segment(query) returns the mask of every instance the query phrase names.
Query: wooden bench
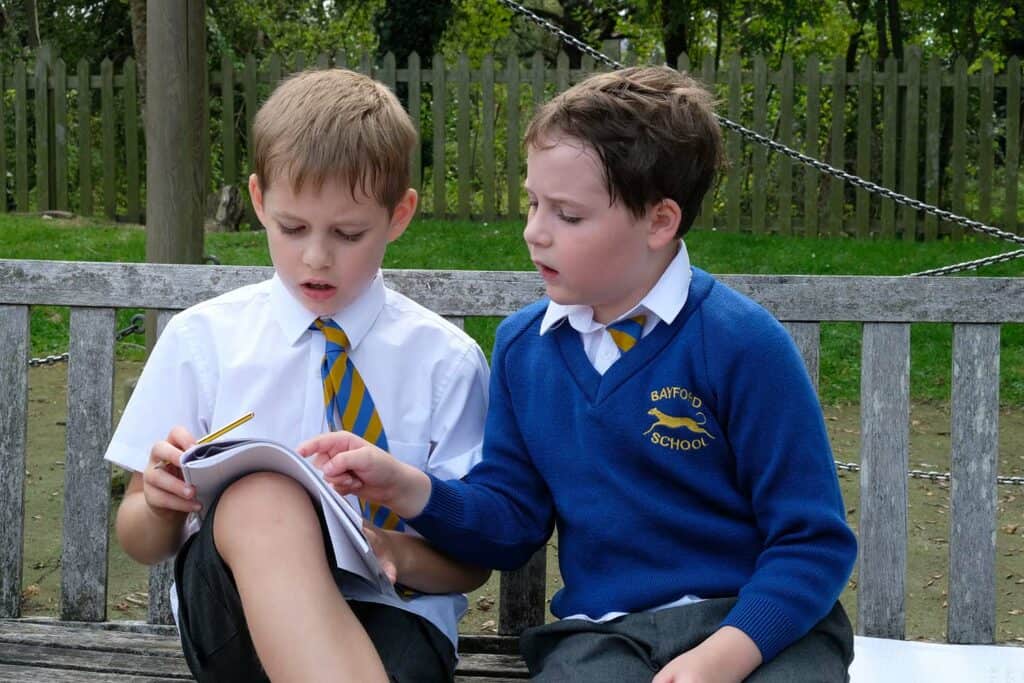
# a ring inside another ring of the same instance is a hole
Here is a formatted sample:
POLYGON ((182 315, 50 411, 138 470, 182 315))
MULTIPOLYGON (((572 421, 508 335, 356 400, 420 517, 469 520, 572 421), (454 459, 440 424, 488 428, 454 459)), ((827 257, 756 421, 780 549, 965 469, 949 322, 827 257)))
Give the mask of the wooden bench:
MULTIPOLYGON (((110 469, 101 459, 112 430, 115 309, 129 307, 159 309, 159 327, 177 310, 236 287, 268 278, 270 268, 0 260, 0 469, 0 680, 176 680, 189 678, 173 627, 168 625, 166 566, 153 568, 150 585, 149 623, 108 621, 106 606, 110 469), (30 306, 70 306, 67 439, 60 618, 20 618, 30 306)), ((995 633, 995 561, 999 351, 1001 323, 1024 323, 1024 279, 779 276, 727 276, 719 279, 763 303, 791 331, 815 383, 818 379, 820 322, 863 322, 861 407, 862 433, 859 526, 860 549, 856 623, 860 636, 904 639, 907 545, 910 322, 941 322, 953 324, 952 459, 948 632, 949 643, 994 643, 995 633)), ((457 680, 509 681, 527 675, 516 650, 516 633, 545 619, 545 557, 541 552, 524 568, 501 575, 498 635, 464 635, 457 680)), ((504 316, 542 295, 542 284, 533 272, 387 271, 390 286, 458 322, 469 316, 504 316)))

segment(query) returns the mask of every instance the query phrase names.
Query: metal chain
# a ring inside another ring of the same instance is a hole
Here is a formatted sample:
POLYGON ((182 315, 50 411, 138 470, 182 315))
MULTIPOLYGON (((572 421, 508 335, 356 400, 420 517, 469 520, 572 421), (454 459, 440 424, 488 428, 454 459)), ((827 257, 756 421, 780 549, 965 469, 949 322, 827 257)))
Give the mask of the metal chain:
MULTIPOLYGON (((997 228, 956 214, 907 196, 811 157, 747 128, 716 113, 716 118, 723 127, 733 131, 752 141, 813 168, 820 172, 843 180, 854 186, 889 199, 898 204, 931 214, 944 221, 954 223, 968 229, 1019 244, 1024 244, 1024 237, 997 228)), ((498 0, 506 7, 532 21, 573 47, 614 69, 623 68, 622 64, 591 47, 554 24, 512 0, 498 0)), ((911 274, 911 276, 942 275, 971 270, 983 266, 1024 257, 1024 249, 989 257, 911 274)))
MULTIPOLYGON (((145 318, 143 314, 137 314, 131 317, 129 326, 117 332, 115 336, 115 342, 121 341, 125 338, 133 334, 145 332, 145 328, 144 324, 145 318)), ((55 364, 68 361, 70 356, 69 351, 64 353, 42 357, 32 358, 28 360, 28 367, 36 367, 55 364)))
MULTIPOLYGON (((951 474, 946 472, 915 470, 908 470, 908 478, 925 479, 932 481, 949 483, 951 479, 951 474)), ((1024 476, 997 476, 995 483, 1005 485, 1024 485, 1024 476)), ((835 461, 836 469, 841 471, 858 472, 862 469, 859 463, 835 461)))

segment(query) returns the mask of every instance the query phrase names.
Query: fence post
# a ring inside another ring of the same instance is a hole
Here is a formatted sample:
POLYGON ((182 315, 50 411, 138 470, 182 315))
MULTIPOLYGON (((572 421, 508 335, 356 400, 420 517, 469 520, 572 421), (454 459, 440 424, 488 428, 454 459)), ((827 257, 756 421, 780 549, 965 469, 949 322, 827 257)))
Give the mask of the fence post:
POLYGON ((63 59, 58 58, 53 65, 53 102, 52 113, 53 123, 52 132, 54 168, 54 188, 53 201, 56 209, 69 210, 68 191, 67 106, 67 80, 66 65, 63 59))
POLYGON ((470 213, 470 189, 471 177, 470 173, 471 159, 469 132, 470 106, 470 77, 468 57, 464 52, 458 59, 455 78, 456 82, 457 112, 456 124, 457 174, 457 188, 458 218, 468 220, 470 213))
POLYGON ((422 123, 421 119, 422 73, 421 59, 416 51, 411 51, 408 57, 407 64, 407 109, 417 134, 417 141, 411 150, 410 161, 412 187, 422 194, 422 123))
POLYGON ((79 211, 82 215, 89 216, 93 215, 92 161, 91 108, 92 93, 90 68, 88 63, 83 57, 77 64, 77 81, 78 85, 77 96, 78 113, 77 118, 77 128, 79 151, 78 157, 79 171, 79 211))
MULTIPOLYGON (((789 147, 793 148, 793 112, 794 82, 793 63, 790 54, 785 54, 782 59, 780 67, 780 111, 779 142, 789 147)), ((793 188, 792 161, 788 156, 781 155, 777 156, 778 181, 778 199, 779 233, 786 235, 793 234, 792 212, 793 188)))
MULTIPOLYGON (((920 50, 915 46, 908 51, 904 67, 906 78, 906 85, 904 101, 904 152, 901 190, 903 194, 915 198, 919 196, 918 187, 918 151, 920 103, 920 50)), ((900 221, 903 240, 915 241, 916 237, 917 212, 909 207, 902 207, 900 221)))
MULTIPOLYGON (((942 87, 939 66, 939 58, 933 55, 929 62, 927 74, 926 143, 925 145, 926 163, 925 188, 925 202, 934 205, 938 205, 940 178, 939 154, 940 134, 940 116, 942 96, 942 87)), ((938 220, 933 214, 926 214, 924 221, 925 240, 934 240, 938 234, 938 220)))
MULTIPOLYGON (((832 100, 831 153, 830 162, 832 166, 841 169, 845 167, 845 113, 846 77, 845 62, 843 57, 837 57, 832 64, 832 100)), ((840 235, 843 230, 844 196, 844 182, 830 176, 829 181, 828 220, 827 233, 832 236, 840 235)))
MULTIPOLYGON (((857 76, 857 130, 856 153, 856 172, 860 177, 869 178, 871 171, 871 144, 873 135, 872 114, 874 99, 873 70, 871 57, 864 53, 860 60, 857 76)), ((857 237, 864 238, 870 236, 870 216, 871 196, 865 189, 859 188, 855 191, 855 229, 857 237)), ((885 106, 883 97, 883 111, 885 106)))
MULTIPOLYGON (((899 123, 899 112, 900 102, 895 58, 891 56, 885 60, 884 75, 884 126, 883 130, 882 183, 885 187, 896 188, 897 148, 897 138, 899 123)), ((892 200, 882 199, 880 203, 881 220, 883 234, 888 237, 893 237, 895 232, 895 205, 892 200)))
MULTIPOLYGON (((951 156, 951 210, 955 213, 963 215, 965 203, 966 149, 966 129, 968 97, 967 66, 966 59, 962 56, 957 59, 954 69, 954 79, 953 138, 951 156)), ((955 239, 963 237, 963 228, 958 224, 950 224, 950 236, 955 239)))
POLYGON ((488 54, 484 58, 481 69, 481 134, 482 142, 481 146, 482 162, 483 218, 487 221, 493 221, 496 213, 495 188, 496 183, 495 158, 495 139, 494 120, 496 112, 495 106, 494 77, 494 62, 492 54, 488 54))
POLYGON ((979 98, 980 106, 978 128, 978 191, 979 200, 977 218, 981 222, 989 224, 991 219, 991 207, 993 172, 993 119, 994 81, 993 65, 991 59, 986 57, 983 61, 980 77, 980 89, 979 98))
POLYGON ((116 219, 116 179, 114 102, 113 89, 113 65, 110 59, 106 58, 101 63, 101 102, 102 136, 103 188, 104 215, 111 220, 116 219))
POLYGON ((446 213, 446 189, 445 185, 446 173, 445 146, 446 120, 446 106, 447 92, 445 74, 445 64, 443 55, 436 52, 432 59, 432 65, 431 110, 433 122, 433 155, 432 164, 433 186, 433 218, 438 219, 444 218, 446 213))
POLYGON ((1020 155, 1021 72, 1021 62, 1019 57, 1014 56, 1008 61, 1006 71, 1007 82, 1006 97, 1007 104, 1006 125, 1006 155, 1004 164, 1005 174, 1005 197, 1003 215, 1003 228, 1010 232, 1017 232, 1018 226, 1017 216, 1018 174, 1020 155))
MULTIPOLYGON (((0 137, 0 213, 6 213, 8 209, 7 166, 6 145, 6 134, 0 137)), ((5 95, 8 85, 5 81, 6 66, 2 60, 0 60, 0 95, 5 95)), ((0 96, 0 121, 6 128, 5 96, 0 96)))
MULTIPOLYGON (((727 180, 727 191, 726 230, 734 232, 740 230, 740 213, 744 171, 742 139, 737 132, 729 132, 726 139, 728 160, 730 165, 727 180)), ((733 53, 729 60, 728 85, 728 114, 730 119, 737 122, 741 120, 742 109, 741 98, 741 82, 740 59, 738 53, 733 53)))
MULTIPOLYGON (((751 197, 751 230, 756 233, 763 233, 767 231, 766 218, 766 201, 771 183, 768 173, 767 150, 763 145, 752 145, 752 171, 749 184, 751 197)), ((767 67, 763 54, 755 54, 754 59, 753 88, 753 106, 752 127, 757 133, 766 134, 767 84, 767 67)))
POLYGON ((124 80, 123 96, 124 118, 126 190, 126 220, 133 223, 142 223, 140 187, 140 166, 138 116, 137 69, 135 59, 128 57, 124 63, 122 69, 124 80))
POLYGON ((234 67, 231 54, 226 52, 222 55, 221 64, 221 95, 222 105, 221 118, 222 166, 222 185, 227 186, 235 186, 238 181, 237 159, 236 154, 235 114, 234 67))
POLYGON ((53 209, 51 204, 52 168, 50 161, 51 146, 48 86, 48 74, 49 70, 44 49, 40 48, 35 54, 34 75, 34 94, 35 172, 36 205, 38 211, 53 209))
POLYGON ((520 218, 520 178, 521 174, 519 155, 521 135, 519 131, 520 127, 519 119, 520 111, 520 67, 518 55, 514 50, 510 50, 506 59, 506 84, 507 120, 506 160, 507 164, 507 218, 514 220, 520 218))
POLYGON ((15 101, 15 157, 16 161, 15 184, 16 207, 19 212, 27 212, 29 208, 28 175, 28 146, 27 123, 27 86, 26 67, 23 60, 18 60, 15 64, 14 79, 15 101))
MULTIPOLYGON (((701 230, 715 230, 715 195, 718 187, 722 182, 721 173, 715 185, 711 187, 704 197, 697 225, 701 230)), ((715 71, 715 62, 713 54, 706 54, 702 63, 701 79, 706 87, 713 92, 716 78, 715 71)))
MULTIPOLYGON (((819 120, 820 112, 819 65, 817 56, 812 54, 808 58, 804 75, 807 90, 806 101, 806 130, 804 140, 804 153, 814 158, 819 158, 819 120)), ((817 171, 805 165, 803 169, 804 187, 804 201, 803 232, 804 236, 818 236, 818 213, 819 177, 817 171)))

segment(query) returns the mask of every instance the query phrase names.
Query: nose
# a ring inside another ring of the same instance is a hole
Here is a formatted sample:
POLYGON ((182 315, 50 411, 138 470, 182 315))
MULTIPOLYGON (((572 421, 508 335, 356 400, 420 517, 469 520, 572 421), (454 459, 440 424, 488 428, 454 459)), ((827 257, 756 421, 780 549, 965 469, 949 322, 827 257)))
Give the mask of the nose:
POLYGON ((547 246, 550 242, 550 236, 544 227, 536 208, 531 208, 528 214, 524 228, 523 235, 524 240, 528 245, 535 246, 547 246))
POLYGON ((331 252, 327 245, 321 239, 313 239, 308 242, 302 252, 303 262, 306 266, 313 270, 318 270, 326 268, 331 265, 331 252))

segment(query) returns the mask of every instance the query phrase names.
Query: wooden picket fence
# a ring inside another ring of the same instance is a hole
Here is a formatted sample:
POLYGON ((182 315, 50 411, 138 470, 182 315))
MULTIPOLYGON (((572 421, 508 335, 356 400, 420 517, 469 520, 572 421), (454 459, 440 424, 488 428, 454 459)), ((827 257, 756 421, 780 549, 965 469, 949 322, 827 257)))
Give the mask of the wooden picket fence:
MULTIPOLYGON (((808 154, 898 191, 1013 232, 1020 232, 1021 62, 1015 56, 998 75, 989 61, 970 75, 962 59, 948 69, 912 48, 902 65, 890 58, 879 72, 867 58, 851 73, 841 57, 824 66, 812 55, 798 71, 788 56, 772 71, 763 56, 754 56, 751 70, 743 70, 739 55, 730 56, 717 73, 711 57, 691 70, 717 91, 722 115, 808 154)), ((535 105, 596 70, 591 58, 572 70, 564 53, 551 65, 538 53, 528 60, 487 58, 472 68, 466 55, 449 65, 440 54, 426 61, 414 53, 400 69, 391 53, 375 64, 367 55, 355 61, 343 53, 311 57, 298 53, 287 59, 275 54, 259 64, 252 54, 239 61, 225 54, 219 69, 210 74, 210 121, 202 137, 211 159, 211 189, 229 183, 243 188, 249 165, 248 135, 255 110, 282 76, 309 66, 349 66, 400 90, 424 141, 412 154, 413 184, 421 191, 423 213, 437 217, 518 219, 524 212, 522 133, 535 105)), ((44 51, 31 63, 0 64, 0 178, 5 181, 0 210, 65 209, 141 223, 144 209, 144 149, 135 61, 127 59, 118 67, 105 59, 97 70, 83 60, 71 74, 63 61, 44 51)), ((727 132, 728 172, 707 200, 697 225, 703 229, 813 235, 884 236, 923 239, 961 235, 960 227, 940 222, 843 184, 727 132)), ((684 54, 676 66, 692 68, 684 54)))

